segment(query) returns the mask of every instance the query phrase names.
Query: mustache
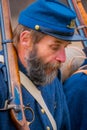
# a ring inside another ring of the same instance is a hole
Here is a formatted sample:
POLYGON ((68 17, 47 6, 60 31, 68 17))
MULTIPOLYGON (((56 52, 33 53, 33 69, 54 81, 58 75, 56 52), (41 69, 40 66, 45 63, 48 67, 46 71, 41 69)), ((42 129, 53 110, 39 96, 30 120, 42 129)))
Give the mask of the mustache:
POLYGON ((28 60, 28 62, 34 63, 34 62, 38 63, 36 65, 37 67, 35 68, 39 69, 39 67, 43 66, 41 67, 45 69, 43 70, 50 69, 55 70, 60 68, 61 66, 61 62, 58 61, 54 63, 46 63, 46 65, 40 57, 39 59, 36 53, 36 51, 32 51, 30 54, 30 55, 27 60, 28 60))
POLYGON ((32 57, 28 58, 28 63, 32 63, 32 68, 33 66, 33 64, 35 68, 33 68, 34 70, 38 71, 40 67, 41 70, 41 68, 45 70, 45 71, 48 70, 54 71, 55 70, 59 69, 61 67, 61 63, 57 61, 56 63, 48 63, 44 64, 42 60, 37 58, 37 56, 32 57), (37 63, 35 64, 33 63, 37 63))
POLYGON ((49 63, 44 65, 44 70, 50 69, 53 70, 59 69, 61 67, 61 63, 59 62, 55 63, 49 63))

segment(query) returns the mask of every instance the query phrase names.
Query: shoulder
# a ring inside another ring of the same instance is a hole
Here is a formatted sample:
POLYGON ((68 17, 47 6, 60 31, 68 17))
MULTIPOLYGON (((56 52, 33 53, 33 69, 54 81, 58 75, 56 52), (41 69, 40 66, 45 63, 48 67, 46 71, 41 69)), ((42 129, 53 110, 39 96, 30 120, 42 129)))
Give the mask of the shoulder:
POLYGON ((72 85, 76 85, 74 86, 81 85, 79 86, 83 85, 86 85, 87 83, 87 74, 86 74, 82 72, 74 74, 67 79, 64 83, 64 86, 69 86, 71 84, 72 85))
POLYGON ((81 72, 82 73, 77 73, 68 78, 64 83, 63 88, 66 96, 69 102, 71 100, 76 101, 76 100, 80 101, 84 99, 86 99, 83 101, 87 100, 87 75, 81 72))

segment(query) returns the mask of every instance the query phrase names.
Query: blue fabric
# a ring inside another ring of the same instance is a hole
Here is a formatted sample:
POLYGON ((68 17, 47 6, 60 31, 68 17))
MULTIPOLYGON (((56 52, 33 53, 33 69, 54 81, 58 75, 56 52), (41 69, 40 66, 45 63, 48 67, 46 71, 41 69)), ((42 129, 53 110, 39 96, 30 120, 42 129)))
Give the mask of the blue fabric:
POLYGON ((63 89, 64 87, 64 90, 68 104, 69 109, 70 113, 71 123, 71 129, 74 130, 87 130, 87 75, 86 75, 83 73, 78 73, 73 75, 65 81, 64 85, 63 89))
MULTIPOLYGON (((70 124, 68 108, 67 107, 65 97, 62 88, 61 84, 58 79, 59 78, 55 78, 53 82, 50 84, 43 87, 39 86, 38 89, 40 90, 48 108, 52 114, 57 124, 57 130, 70 130, 70 124)), ((46 130, 46 127, 49 126, 50 128, 50 130, 52 130, 52 127, 48 118, 46 114, 42 114, 41 111, 41 107, 31 95, 23 86, 22 88, 23 102, 25 106, 29 104, 29 105, 33 110, 35 115, 35 119, 31 125, 30 124, 30 129, 33 130, 37 129, 38 130, 46 130)), ((16 130, 10 116, 9 111, 5 111, 1 112, 0 110, 0 130, 16 130)), ((2 67, 0 69, 0 108, 3 108, 5 101, 8 97, 8 93, 7 84, 4 80, 3 69, 2 69, 4 65, 2 65, 2 67)), ((30 121, 32 118, 32 116, 30 112, 29 111, 25 111, 25 114, 28 121, 30 121)), ((26 72, 24 69, 24 67, 20 64, 19 66, 21 70, 24 70, 26 72)))

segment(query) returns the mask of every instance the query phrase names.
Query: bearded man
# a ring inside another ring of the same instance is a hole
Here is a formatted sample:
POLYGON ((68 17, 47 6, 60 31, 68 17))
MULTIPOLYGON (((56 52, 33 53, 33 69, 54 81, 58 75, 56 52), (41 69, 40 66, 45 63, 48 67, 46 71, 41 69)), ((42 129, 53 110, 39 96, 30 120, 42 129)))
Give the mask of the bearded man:
MULTIPOLYGON (((84 38, 78 35, 74 34, 75 29, 74 24, 76 16, 75 12, 74 12, 64 5, 55 0, 37 0, 25 9, 20 13, 17 26, 13 33, 13 40, 14 46, 16 50, 18 58, 18 63, 20 71, 22 71, 33 83, 39 91, 40 91, 43 98, 48 109, 55 121, 56 127, 56 129, 54 129, 46 113, 46 112, 35 99, 31 94, 31 93, 26 90, 24 86, 22 86, 22 91, 23 103, 26 107, 29 103, 29 106, 33 109, 35 117, 33 121, 29 126, 31 130, 36 130, 34 129, 41 130, 70 130, 70 123, 69 114, 66 101, 65 98, 62 88, 60 72, 59 69, 62 63, 66 61, 65 48, 70 42, 71 41, 75 41, 84 40, 84 38)), ((4 75, 5 71, 3 71, 4 64, 0 63, 0 108, 3 108, 5 101, 9 97, 8 92, 8 88, 7 84, 4 79, 4 75)), ((16 129, 12 121, 10 116, 9 111, 0 112, 0 130, 16 130, 16 129)), ((25 111, 25 115, 28 122, 32 119, 32 115, 29 111, 25 111)), ((33 93, 36 94, 35 90, 33 93)))

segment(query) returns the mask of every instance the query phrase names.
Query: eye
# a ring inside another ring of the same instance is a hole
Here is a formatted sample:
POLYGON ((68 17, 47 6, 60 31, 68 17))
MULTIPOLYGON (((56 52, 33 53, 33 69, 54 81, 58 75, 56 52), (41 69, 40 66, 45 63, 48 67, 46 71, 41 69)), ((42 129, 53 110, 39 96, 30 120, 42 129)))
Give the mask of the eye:
POLYGON ((55 50, 55 51, 59 49, 59 46, 55 46, 51 48, 53 49, 51 50, 55 50))
POLYGON ((60 45, 52 45, 50 46, 51 50, 56 51, 59 49, 60 45))

